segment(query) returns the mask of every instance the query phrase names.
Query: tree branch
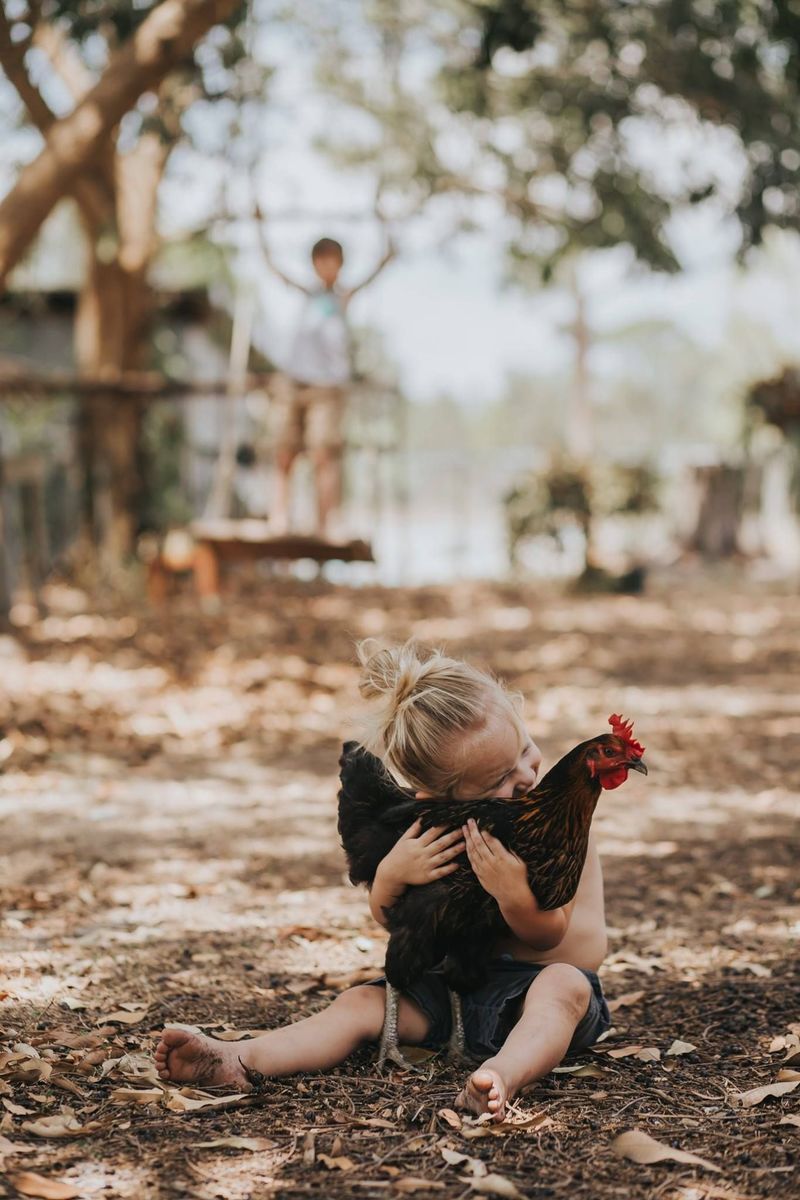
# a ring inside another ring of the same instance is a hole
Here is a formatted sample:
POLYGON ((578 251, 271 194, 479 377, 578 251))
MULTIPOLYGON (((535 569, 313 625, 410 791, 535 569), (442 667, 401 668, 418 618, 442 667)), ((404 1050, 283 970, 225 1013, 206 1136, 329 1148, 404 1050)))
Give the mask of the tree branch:
POLYGON ((73 48, 66 40, 61 30, 49 21, 36 26, 33 32, 32 43, 44 53, 68 89, 75 103, 80 102, 96 81, 73 48))
POLYGON ((11 28, 4 6, 0 3, 0 62, 7 77, 14 87, 37 128, 44 134, 56 119, 55 115, 37 88, 30 79, 25 61, 25 56, 31 39, 21 42, 15 42, 11 36, 11 28))
POLYGON ((91 163, 121 118, 132 108, 143 93, 157 86, 168 72, 187 57, 210 27, 228 18, 239 6, 242 0, 163 0, 143 22, 134 35, 112 56, 100 80, 68 116, 52 123, 46 134, 44 148, 33 162, 23 169, 14 188, 0 204, 0 286, 23 255, 48 215, 91 163))
MULTIPOLYGON (((58 119, 30 78, 25 60, 26 46, 38 39, 39 26, 35 27, 30 38, 26 42, 16 43, 11 38, 10 28, 4 7, 0 3, 0 63, 26 108, 33 123, 44 137, 58 119)), ((103 226, 114 220, 114 203, 112 190, 103 186, 99 179, 87 177, 76 180, 71 191, 78 203, 86 223, 95 233, 103 226)))

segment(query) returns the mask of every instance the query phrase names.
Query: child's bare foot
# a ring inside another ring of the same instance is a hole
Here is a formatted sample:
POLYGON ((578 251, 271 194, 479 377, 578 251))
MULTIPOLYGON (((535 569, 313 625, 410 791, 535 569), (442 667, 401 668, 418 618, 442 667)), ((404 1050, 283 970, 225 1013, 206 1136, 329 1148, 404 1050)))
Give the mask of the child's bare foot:
POLYGON ((251 1087, 239 1057, 242 1048, 235 1043, 228 1043, 180 1028, 166 1028, 162 1033, 155 1055, 156 1068, 161 1078, 177 1083, 202 1084, 208 1086, 230 1086, 239 1091, 248 1091, 251 1087))
POLYGON ((483 1065, 472 1074, 456 1100, 456 1106, 468 1109, 476 1114, 491 1113, 497 1121, 503 1121, 506 1103, 510 1099, 506 1083, 496 1069, 483 1065))

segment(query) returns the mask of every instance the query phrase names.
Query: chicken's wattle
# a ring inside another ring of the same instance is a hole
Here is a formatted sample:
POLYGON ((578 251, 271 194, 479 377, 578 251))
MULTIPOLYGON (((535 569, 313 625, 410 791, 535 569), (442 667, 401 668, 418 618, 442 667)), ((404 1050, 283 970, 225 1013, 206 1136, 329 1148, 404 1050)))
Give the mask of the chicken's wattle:
POLYGON ((599 772, 599 780, 601 787, 605 790, 613 790, 625 783, 628 777, 629 769, 625 766, 619 766, 606 771, 599 772))

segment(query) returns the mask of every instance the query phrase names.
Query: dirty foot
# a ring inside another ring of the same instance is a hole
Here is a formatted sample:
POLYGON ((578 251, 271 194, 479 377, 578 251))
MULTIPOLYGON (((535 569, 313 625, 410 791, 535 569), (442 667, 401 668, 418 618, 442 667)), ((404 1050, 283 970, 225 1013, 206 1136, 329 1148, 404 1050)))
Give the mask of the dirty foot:
POLYGON ((484 1065, 473 1073, 456 1099, 456 1106, 470 1110, 476 1114, 491 1113, 498 1122, 504 1119, 506 1102, 510 1099, 506 1083, 496 1069, 484 1065))
POLYGON ((252 1088, 239 1058, 242 1049, 236 1045, 216 1040, 201 1034, 178 1028, 166 1028, 162 1033, 155 1055, 156 1068, 160 1077, 171 1082, 198 1084, 209 1086, 228 1086, 238 1091, 248 1091, 252 1088))

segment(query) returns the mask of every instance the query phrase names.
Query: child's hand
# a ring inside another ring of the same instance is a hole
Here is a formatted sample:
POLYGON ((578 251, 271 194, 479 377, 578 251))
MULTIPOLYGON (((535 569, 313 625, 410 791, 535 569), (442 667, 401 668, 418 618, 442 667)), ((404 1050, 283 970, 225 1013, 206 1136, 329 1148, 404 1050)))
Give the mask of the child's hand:
POLYGON ((453 860, 465 850, 465 843, 460 830, 447 830, 445 826, 433 827, 421 833, 422 823, 418 819, 398 841, 381 863, 379 868, 384 880, 403 885, 420 885, 439 879, 455 870, 457 865, 453 860))
POLYGON ((473 818, 462 829, 466 844, 466 851, 473 870, 481 886, 496 899, 501 908, 517 903, 523 898, 529 901, 533 899, 528 880, 527 868, 523 860, 505 847, 501 841, 486 831, 481 831, 473 818))

